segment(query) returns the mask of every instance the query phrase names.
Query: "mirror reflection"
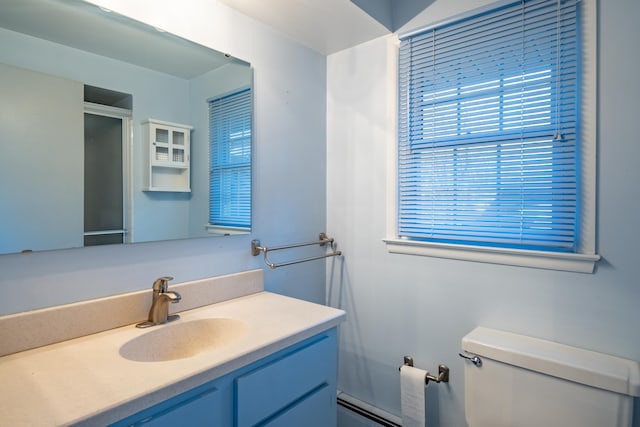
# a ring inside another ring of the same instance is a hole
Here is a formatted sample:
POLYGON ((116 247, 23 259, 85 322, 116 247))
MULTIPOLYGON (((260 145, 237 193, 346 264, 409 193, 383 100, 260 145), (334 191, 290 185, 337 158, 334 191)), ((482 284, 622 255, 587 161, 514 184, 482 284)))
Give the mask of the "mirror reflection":
POLYGON ((0 253, 7 253, 211 236, 250 232, 251 223, 252 77, 250 64, 86 3, 74 0, 0 0, 0 94, 0 182, 0 253))

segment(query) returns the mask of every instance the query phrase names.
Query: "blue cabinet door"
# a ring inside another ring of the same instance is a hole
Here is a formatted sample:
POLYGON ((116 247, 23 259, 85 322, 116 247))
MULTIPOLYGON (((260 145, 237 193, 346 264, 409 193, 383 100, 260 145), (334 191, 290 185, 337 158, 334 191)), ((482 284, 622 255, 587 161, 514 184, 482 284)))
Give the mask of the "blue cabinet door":
POLYGON ((259 425, 269 427, 292 427, 296 426, 313 427, 335 427, 337 422, 336 403, 336 391, 327 385, 306 397, 294 405, 290 407, 272 419, 259 425))
POLYGON ((222 425, 221 420, 224 415, 218 409, 219 392, 213 383, 208 383, 131 416, 112 425, 112 427, 138 426, 151 427, 172 427, 185 425, 194 426, 215 426, 222 425))
MULTIPOLYGON (((259 425, 274 419, 324 388, 333 389, 333 400, 335 401, 337 355, 337 347, 335 331, 318 336, 307 345, 238 377, 236 381, 236 427, 247 427, 259 425)), ((324 405, 324 411, 330 414, 335 420, 336 408, 334 401, 332 405, 327 401, 324 405)), ((310 412, 305 420, 312 421, 316 415, 310 412)), ((333 424, 324 424, 323 427, 329 427, 336 424, 334 419, 333 424)), ((297 413, 302 417, 302 409, 297 413)), ((301 424, 306 426, 308 422, 301 424)))

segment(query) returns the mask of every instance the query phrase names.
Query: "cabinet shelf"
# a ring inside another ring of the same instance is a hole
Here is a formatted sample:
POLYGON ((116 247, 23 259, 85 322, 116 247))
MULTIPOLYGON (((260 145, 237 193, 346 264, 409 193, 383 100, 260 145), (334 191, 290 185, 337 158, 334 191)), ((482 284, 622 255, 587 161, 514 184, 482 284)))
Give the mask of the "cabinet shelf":
POLYGON ((160 163, 158 163, 151 166, 157 168, 178 169, 188 169, 191 167, 188 165, 180 164, 176 164, 169 162, 164 163, 166 164, 160 163))
POLYGON ((177 187, 176 188, 166 187, 143 187, 143 191, 148 192, 176 192, 189 193, 192 191, 189 189, 185 189, 177 187))
POLYGON ((143 121, 145 140, 148 145, 148 153, 145 171, 145 184, 142 191, 190 192, 190 134, 192 126, 151 119, 143 121))

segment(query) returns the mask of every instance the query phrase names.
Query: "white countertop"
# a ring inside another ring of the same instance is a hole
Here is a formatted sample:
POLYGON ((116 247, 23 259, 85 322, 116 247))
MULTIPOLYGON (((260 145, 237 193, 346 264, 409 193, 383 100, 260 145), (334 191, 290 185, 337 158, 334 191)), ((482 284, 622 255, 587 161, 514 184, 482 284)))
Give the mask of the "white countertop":
POLYGON ((0 426, 53 426, 74 424, 101 425, 116 421, 196 386, 224 375, 286 347, 337 325, 344 320, 345 313, 341 310, 267 292, 260 292, 180 313, 181 319, 169 324, 140 329, 131 325, 22 352, 0 357, 0 426), (211 349, 188 358, 163 362, 134 362, 121 357, 118 350, 126 342, 139 335, 180 322, 210 317, 235 318, 247 323, 247 331, 242 337, 219 349, 211 349))

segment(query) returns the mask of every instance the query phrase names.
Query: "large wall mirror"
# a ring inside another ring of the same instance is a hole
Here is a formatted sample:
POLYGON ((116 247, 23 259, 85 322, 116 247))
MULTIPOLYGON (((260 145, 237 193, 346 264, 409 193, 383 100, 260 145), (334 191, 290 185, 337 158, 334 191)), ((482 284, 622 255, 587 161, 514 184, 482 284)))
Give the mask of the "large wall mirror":
POLYGON ((251 222, 252 69, 248 63, 79 0, 0 0, 0 251, 10 253, 200 237, 250 232, 251 222))

